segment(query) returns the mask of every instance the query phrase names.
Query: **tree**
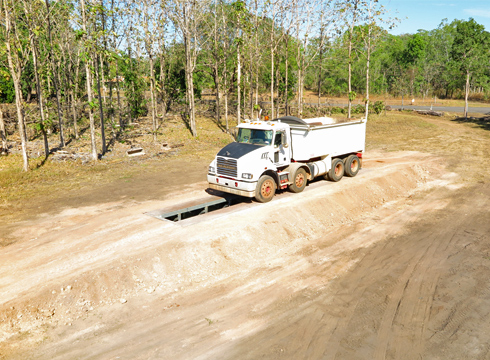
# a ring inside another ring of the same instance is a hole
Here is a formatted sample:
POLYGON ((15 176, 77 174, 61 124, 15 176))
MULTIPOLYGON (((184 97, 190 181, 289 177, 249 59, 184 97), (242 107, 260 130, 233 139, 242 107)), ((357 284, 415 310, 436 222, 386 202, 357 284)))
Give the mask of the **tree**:
POLYGON ((63 126, 63 118, 60 100, 61 95, 60 91, 58 67, 56 66, 54 57, 53 48, 53 41, 51 29, 51 14, 49 0, 45 0, 47 17, 46 19, 47 21, 48 43, 49 49, 49 55, 53 76, 53 82, 55 89, 56 101, 59 126, 60 143, 60 147, 64 147, 65 145, 63 126))
POLYGON ((174 0, 168 7, 169 16, 172 20, 175 27, 181 34, 185 49, 185 64, 186 86, 186 101, 187 105, 186 118, 189 124, 192 135, 196 137, 197 133, 195 103, 194 82, 193 78, 198 54, 201 44, 199 44, 199 35, 197 30, 205 15, 205 11, 210 3, 210 0, 174 0))
POLYGON ((43 94, 40 78, 38 60, 39 57, 38 52, 38 37, 35 33, 39 33, 39 24, 35 24, 34 20, 32 16, 40 11, 40 8, 36 12, 33 10, 31 1, 23 0, 23 5, 29 37, 33 61, 36 84, 36 91, 40 113, 40 119, 39 126, 43 136, 45 158, 49 157, 49 148, 48 139, 45 127, 46 118, 44 109, 43 94))
POLYGON ((333 8, 331 10, 329 2, 313 0, 296 0, 294 7, 294 35, 296 39, 296 61, 298 69, 297 74, 298 113, 301 117, 303 110, 304 79, 307 69, 318 56, 323 56, 323 50, 330 28, 334 23, 335 13, 333 8), (313 42, 315 43, 315 47, 312 47, 313 42))
POLYGON ((490 38, 489 33, 485 31, 484 26, 477 23, 471 18, 467 21, 458 21, 456 24, 456 32, 451 53, 453 60, 459 64, 459 68, 466 75, 465 90, 465 104, 464 115, 467 119, 468 111, 468 100, 470 89, 470 80, 472 75, 481 69, 484 64, 488 64, 489 55, 488 54, 490 43, 490 38))
POLYGON ((149 78, 150 82, 151 111, 153 131, 153 140, 156 141, 157 137, 158 123, 157 116, 156 88, 155 69, 155 53, 159 50, 155 50, 157 43, 157 38, 162 36, 163 34, 162 28, 164 27, 163 10, 162 6, 158 6, 160 1, 150 0, 143 0, 140 4, 144 7, 141 11, 144 35, 143 38, 145 50, 149 60, 150 74, 149 78))
POLYGON ((17 26, 17 18, 20 14, 19 3, 13 0, 3 0, 3 8, 5 16, 5 44, 10 72, 14 84, 19 134, 21 140, 21 144, 23 161, 23 171, 29 171, 29 161, 27 151, 27 138, 25 129, 24 110, 24 102, 20 83, 23 69, 28 57, 28 45, 17 26))
MULTIPOLYGON (((357 30, 363 44, 364 50, 360 52, 365 56, 366 61, 365 94, 365 118, 368 119, 369 112, 370 78, 371 55, 378 42, 387 32, 381 28, 380 25, 384 25, 391 29, 394 27, 398 19, 385 18, 386 10, 383 6, 378 3, 378 0, 370 0, 368 4, 367 14, 364 20, 365 25, 358 27, 357 30)), ((418 49, 422 49, 421 45, 418 49)), ((417 56, 421 56, 419 53, 417 56)))
POLYGON ((95 107, 92 88, 92 84, 91 61, 91 48, 93 45, 93 40, 89 31, 88 31, 86 11, 85 4, 85 0, 80 0, 81 9, 82 25, 82 30, 80 34, 84 42, 84 56, 86 79, 87 96, 88 100, 89 110, 90 132, 91 142, 91 155, 93 160, 96 161, 98 158, 95 136, 95 123, 93 111, 95 107))

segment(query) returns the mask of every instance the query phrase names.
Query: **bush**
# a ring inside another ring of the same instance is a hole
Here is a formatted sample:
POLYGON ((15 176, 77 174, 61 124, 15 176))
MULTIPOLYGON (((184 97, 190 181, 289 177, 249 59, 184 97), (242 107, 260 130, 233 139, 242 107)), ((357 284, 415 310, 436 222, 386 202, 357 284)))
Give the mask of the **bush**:
POLYGON ((333 114, 345 114, 345 108, 339 107, 337 107, 333 106, 335 107, 330 107, 330 113, 333 114))
POLYGON ((372 106, 372 110, 377 114, 379 115, 385 108, 385 106, 383 101, 376 101, 372 106))
POLYGON ((360 104, 356 105, 357 106, 352 107, 351 112, 353 114, 363 114, 365 111, 365 106, 360 104))

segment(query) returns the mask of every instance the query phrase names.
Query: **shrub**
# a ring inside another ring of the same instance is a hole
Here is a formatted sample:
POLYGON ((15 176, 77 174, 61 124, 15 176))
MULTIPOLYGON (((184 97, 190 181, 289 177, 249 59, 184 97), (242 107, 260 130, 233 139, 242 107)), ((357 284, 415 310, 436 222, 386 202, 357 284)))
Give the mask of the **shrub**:
POLYGON ((373 109, 375 113, 379 115, 385 108, 384 102, 382 101, 376 101, 372 107, 372 111, 373 109))

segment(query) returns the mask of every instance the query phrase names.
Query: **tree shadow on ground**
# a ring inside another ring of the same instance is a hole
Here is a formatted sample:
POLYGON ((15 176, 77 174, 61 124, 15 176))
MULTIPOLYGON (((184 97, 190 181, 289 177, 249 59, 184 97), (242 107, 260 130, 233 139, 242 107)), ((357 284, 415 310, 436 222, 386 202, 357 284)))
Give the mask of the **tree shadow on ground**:
POLYGON ((466 118, 462 117, 451 120, 458 123, 472 123, 485 130, 489 130, 490 132, 490 115, 484 115, 486 116, 478 117, 470 117, 466 118))

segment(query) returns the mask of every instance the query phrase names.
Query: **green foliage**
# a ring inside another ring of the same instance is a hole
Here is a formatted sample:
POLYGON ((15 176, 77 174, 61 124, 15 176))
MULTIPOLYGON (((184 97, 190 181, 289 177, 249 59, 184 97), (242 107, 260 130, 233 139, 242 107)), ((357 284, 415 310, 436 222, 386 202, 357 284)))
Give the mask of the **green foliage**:
POLYGON ((355 91, 351 91, 348 95, 349 99, 349 101, 352 101, 350 102, 354 101, 357 95, 355 91))
POLYGON ((125 66, 121 69, 124 77, 124 85, 126 96, 130 111, 131 117, 136 118, 141 116, 145 116, 148 112, 146 105, 147 101, 144 97, 144 92, 146 88, 145 82, 141 75, 136 72, 137 64, 135 59, 131 59, 125 58, 125 66))
POLYGON ((0 76, 0 102, 5 103, 13 103, 15 100, 15 92, 13 82, 10 77, 0 76))
POLYGON ((385 108, 385 105, 383 101, 376 101, 373 105, 370 104, 370 108, 372 108, 372 112, 373 110, 376 114, 380 115, 385 108))
POLYGON ((477 23, 473 18, 468 21, 456 21, 456 31, 452 47, 451 54, 453 60, 460 64, 461 71, 469 71, 479 69, 488 61, 488 52, 490 45, 490 34, 485 30, 484 26, 477 23))

